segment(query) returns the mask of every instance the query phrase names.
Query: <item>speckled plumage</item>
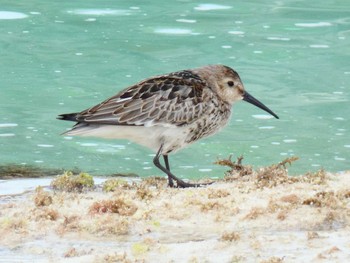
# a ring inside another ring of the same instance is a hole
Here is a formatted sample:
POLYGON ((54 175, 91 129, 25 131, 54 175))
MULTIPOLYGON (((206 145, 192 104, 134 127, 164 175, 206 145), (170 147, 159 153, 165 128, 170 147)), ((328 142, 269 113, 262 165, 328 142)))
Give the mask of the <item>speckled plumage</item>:
MULTIPOLYGON (((204 137, 214 134, 227 124, 230 117, 232 104, 249 96, 254 102, 248 101, 278 117, 271 111, 244 91, 243 85, 237 72, 227 66, 219 65, 211 65, 200 68, 180 71, 147 79, 125 89, 101 103, 79 113, 63 114, 58 118, 78 122, 73 128, 64 134, 68 135, 93 136, 118 139, 128 139, 156 151, 158 158, 160 154, 165 157, 167 166, 167 155, 184 147, 204 137)), ((182 182, 179 178, 177 182, 180 187, 182 182)), ((170 172, 169 167, 169 185, 171 179, 170 172)))

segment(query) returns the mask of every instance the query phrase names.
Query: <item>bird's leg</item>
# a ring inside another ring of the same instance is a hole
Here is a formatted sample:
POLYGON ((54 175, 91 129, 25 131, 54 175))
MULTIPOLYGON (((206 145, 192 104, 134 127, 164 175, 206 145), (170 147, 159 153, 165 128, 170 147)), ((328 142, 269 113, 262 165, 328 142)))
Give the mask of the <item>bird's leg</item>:
MULTIPOLYGON (((166 168, 170 173, 170 167, 168 157, 168 155, 163 155, 163 157, 165 164, 166 168)), ((168 175, 168 183, 169 187, 174 187, 173 179, 168 175)))
MULTIPOLYGON (((207 184, 199 184, 187 183, 182 180, 178 178, 170 172, 169 167, 167 167, 167 168, 161 165, 159 160, 161 153, 161 152, 163 145, 162 145, 158 151, 156 155, 153 160, 154 165, 168 175, 169 181, 169 186, 171 187, 175 187, 173 184, 171 185, 172 180, 174 180, 177 182, 176 187, 180 188, 195 187, 200 187, 207 184)), ((164 160, 168 160, 166 156, 164 160)))

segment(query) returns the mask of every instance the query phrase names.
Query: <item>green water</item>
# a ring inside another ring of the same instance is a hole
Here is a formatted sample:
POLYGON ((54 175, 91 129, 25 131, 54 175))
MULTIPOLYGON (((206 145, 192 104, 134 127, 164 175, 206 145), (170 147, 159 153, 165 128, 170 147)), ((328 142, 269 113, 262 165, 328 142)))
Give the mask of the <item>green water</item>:
POLYGON ((24 163, 57 168, 70 168, 75 167, 98 174, 118 172, 133 172, 145 176, 162 174, 152 164, 153 153, 127 141, 111 141, 92 138, 69 138, 60 136, 72 123, 55 120, 57 114, 79 111, 96 104, 127 86, 149 76, 210 64, 220 63, 233 67, 239 72, 247 90, 262 101, 280 116, 280 120, 264 118, 266 113, 242 101, 235 105, 230 125, 219 134, 199 142, 170 157, 175 174, 186 177, 222 176, 224 169, 212 164, 216 159, 243 154, 245 163, 256 167, 278 162, 289 156, 297 156, 301 158, 289 170, 295 174, 324 168, 331 171, 350 170, 350 109, 349 105, 350 55, 350 4, 349 0, 335 1, 211 1, 135 1, 18 1, 2 0, 0 8, 0 163, 24 163))

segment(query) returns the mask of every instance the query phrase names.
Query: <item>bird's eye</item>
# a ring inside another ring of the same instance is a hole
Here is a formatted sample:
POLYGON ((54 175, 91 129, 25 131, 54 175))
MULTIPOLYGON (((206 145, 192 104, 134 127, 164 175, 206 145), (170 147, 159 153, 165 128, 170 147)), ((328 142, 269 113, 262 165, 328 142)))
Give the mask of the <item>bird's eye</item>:
POLYGON ((233 87, 234 86, 234 82, 233 81, 229 81, 227 82, 228 86, 233 87))

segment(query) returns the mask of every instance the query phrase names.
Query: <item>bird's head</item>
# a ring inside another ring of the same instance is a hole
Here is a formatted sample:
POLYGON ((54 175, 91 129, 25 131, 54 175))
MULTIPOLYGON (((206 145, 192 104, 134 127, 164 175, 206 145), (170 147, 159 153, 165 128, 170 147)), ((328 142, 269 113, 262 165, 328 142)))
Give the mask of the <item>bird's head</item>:
POLYGON ((217 93, 220 98, 227 103, 231 105, 238 101, 243 100, 256 106, 269 113, 273 116, 278 119, 279 117, 272 111, 262 103, 251 95, 246 91, 242 82, 237 72, 231 68, 223 65, 211 65, 198 69, 197 73, 205 80, 213 91, 217 93))

